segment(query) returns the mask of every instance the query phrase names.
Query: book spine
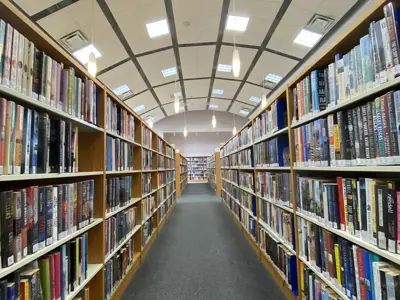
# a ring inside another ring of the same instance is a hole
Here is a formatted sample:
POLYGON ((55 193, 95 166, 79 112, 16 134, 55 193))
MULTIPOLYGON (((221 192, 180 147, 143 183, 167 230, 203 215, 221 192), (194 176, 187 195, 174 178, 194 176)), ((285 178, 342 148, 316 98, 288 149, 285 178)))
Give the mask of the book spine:
POLYGON ((45 207, 45 219, 46 217, 45 224, 46 228, 45 229, 45 242, 47 247, 53 243, 53 188, 52 186, 48 186, 43 188, 47 189, 46 190, 46 193, 45 198, 46 196, 45 207))
POLYGON ((28 51, 28 55, 27 76, 27 96, 34 98, 35 98, 33 92, 33 78, 34 66, 35 52, 35 48, 34 44, 30 41, 29 40, 28 51))
POLYGON ((375 194, 376 201, 377 227, 377 243, 378 247, 383 249, 387 249, 387 240, 386 235, 387 221, 387 200, 388 194, 387 185, 377 184, 375 187, 376 196, 375 194))
POLYGON ((383 36, 381 28, 381 21, 383 20, 378 21, 374 22, 374 31, 375 43, 377 44, 377 48, 379 59, 379 69, 378 67, 379 73, 379 83, 382 84, 386 82, 387 82, 388 78, 386 68, 386 63, 384 45, 383 36))
POLYGON ((37 167, 38 151, 38 147, 39 127, 39 116, 38 112, 34 111, 32 111, 32 124, 31 131, 30 154, 30 158, 29 173, 32 174, 36 174, 37 172, 37 167))
POLYGON ((40 51, 39 51, 35 48, 34 54, 33 67, 33 92, 32 94, 34 99, 39 100, 39 97, 41 93, 42 79, 42 72, 44 61, 44 53, 40 51))
POLYGON ((52 189, 52 197, 53 195, 52 201, 53 205, 52 212, 52 237, 53 243, 57 242, 58 238, 58 199, 59 193, 58 188, 57 186, 53 186, 52 189))
POLYGON ((384 18, 379 21, 381 31, 383 44, 385 68, 387 73, 387 80, 393 80, 394 76, 393 75, 393 69, 392 71, 393 63, 392 54, 388 26, 387 28, 387 23, 385 18, 384 18))
POLYGON ((21 34, 19 34, 18 49, 17 69, 16 84, 16 90, 21 93, 22 93, 22 89, 23 69, 24 51, 25 37, 21 34))
POLYGON ((28 215, 28 207, 29 209, 28 203, 28 199, 26 189, 22 189, 21 192, 21 216, 22 224, 21 228, 22 234, 22 257, 26 257, 28 254, 28 225, 30 225, 28 221, 28 217, 29 218, 32 216, 28 215))
POLYGON ((397 218, 396 205, 397 207, 396 200, 397 202, 396 188, 395 183, 391 181, 387 181, 387 192, 388 190, 387 199, 387 235, 386 235, 388 243, 388 250, 393 253, 396 253, 396 249, 397 227, 397 218))
POLYGON ((393 92, 389 92, 387 101, 388 111, 389 122, 390 134, 389 138, 390 142, 390 149, 392 157, 391 157, 389 162, 390 164, 395 163, 398 159, 400 151, 399 149, 398 130, 399 130, 396 126, 396 120, 395 97, 393 92))
POLYGON ((3 66, 2 80, 2 84, 8 87, 10 86, 11 65, 12 55, 12 48, 13 30, 12 26, 9 24, 7 24, 6 34, 4 50, 3 61, 4 61, 3 66))
POLYGON ((13 170, 13 174, 21 174, 21 162, 22 158, 25 154, 23 151, 23 141, 24 119, 24 109, 21 105, 17 105, 16 110, 17 118, 16 116, 15 143, 14 159, 13 170))
POLYGON ((26 38, 24 38, 24 48, 23 57, 22 76, 22 93, 25 95, 29 96, 27 87, 27 83, 28 75, 27 77, 28 70, 29 52, 29 40, 26 38))
POLYGON ((49 140, 50 132, 49 131, 50 127, 48 123, 49 123, 49 118, 47 114, 45 113, 41 113, 39 117, 39 122, 38 145, 38 149, 37 172, 40 173, 48 173, 48 154, 49 140))
POLYGON ((13 216, 12 193, 9 191, 6 192, 1 192, 0 195, 2 211, 1 218, 2 222, 1 223, 2 233, 1 238, 1 254, 2 261, 1 265, 4 269, 14 264, 13 246, 14 242, 13 223, 13 216))
POLYGON ((39 199, 38 211, 39 219, 39 224, 38 241, 38 245, 39 249, 43 249, 45 247, 46 241, 45 242, 46 234, 46 188, 44 187, 39 187, 38 191, 39 199))
POLYGON ((5 145, 6 139, 5 141, 6 132, 7 112, 7 100, 3 98, 0 98, 0 174, 4 174, 5 156, 5 145))
POLYGON ((41 82, 39 100, 40 101, 43 103, 48 104, 46 96, 47 80, 47 73, 48 57, 44 52, 43 55, 43 60, 41 74, 41 82))
POLYGON ((17 88, 17 78, 18 66, 18 62, 19 36, 20 36, 19 32, 15 29, 13 31, 13 36, 11 62, 11 69, 10 82, 10 86, 11 88, 16 90, 17 88))
POLYGON ((22 204, 21 193, 20 191, 19 191, 12 193, 13 216, 13 234, 14 234, 13 238, 14 244, 13 246, 14 262, 19 262, 22 258, 22 238, 21 225, 22 227, 21 221, 22 223, 21 216, 21 208, 22 204))
POLYGON ((25 108, 24 113, 23 125, 22 146, 22 153, 21 170, 21 174, 29 174, 30 156, 30 143, 31 139, 32 117, 32 112, 29 108, 25 108))
MULTIPOLYGON (((6 23, 2 20, 0 20, 0 54, 1 52, 0 59, 0 80, 3 76, 3 72, 4 58, 5 49, 6 37, 6 23)), ((1 79, 0 81, 1 83, 1 79)))
POLYGON ((385 156, 386 158, 383 163, 385 164, 389 163, 389 159, 392 155, 391 148, 391 140, 390 123, 389 119, 390 119, 389 113, 388 102, 390 95, 390 93, 388 93, 382 97, 381 100, 382 125, 383 128, 384 140, 385 156))

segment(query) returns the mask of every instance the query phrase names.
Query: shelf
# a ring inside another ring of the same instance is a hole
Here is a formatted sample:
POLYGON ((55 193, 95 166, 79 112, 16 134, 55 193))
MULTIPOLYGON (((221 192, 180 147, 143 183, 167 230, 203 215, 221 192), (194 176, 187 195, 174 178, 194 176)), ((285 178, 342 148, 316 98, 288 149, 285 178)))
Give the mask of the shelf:
POLYGON ((124 170, 120 171, 106 171, 106 175, 114 175, 121 174, 119 175, 130 174, 139 173, 142 171, 140 170, 124 170))
POLYGON ((256 193, 256 197, 272 204, 278 207, 291 213, 293 213, 293 208, 291 208, 285 205, 280 204, 270 200, 267 198, 262 197, 257 194, 256 193))
POLYGON ((87 274, 86 278, 83 282, 83 283, 78 286, 74 291, 67 295, 66 299, 69 300, 75 299, 75 298, 79 293, 81 290, 85 288, 85 287, 90 281, 99 271, 103 269, 103 264, 88 264, 87 269, 87 274))
POLYGON ((258 223, 261 224, 264 229, 272 236, 277 240, 291 253, 295 255, 296 255, 296 251, 294 249, 293 251, 293 246, 289 244, 276 232, 266 224, 263 220, 259 219, 258 218, 258 223))
POLYGON ((289 171, 292 169, 289 167, 282 167, 276 166, 278 167, 255 167, 255 170, 269 170, 284 171, 289 171))
POLYGON ((104 264, 115 255, 118 251, 119 250, 128 242, 130 238, 132 238, 135 233, 140 229, 141 225, 136 225, 130 233, 126 236, 124 240, 122 240, 119 244, 105 259, 104 264))
POLYGON ((254 144, 256 144, 266 140, 268 140, 277 136, 281 134, 289 132, 288 131, 288 127, 286 127, 282 129, 275 132, 259 138, 257 139, 255 139, 254 144))
POLYGON ((142 146, 140 144, 134 141, 127 138, 125 138, 117 134, 113 133, 110 131, 106 131, 106 134, 119 139, 131 144, 138 146, 142 146))
POLYGON ((159 171, 157 169, 147 170, 145 169, 140 170, 143 172, 141 173, 146 173, 155 172, 159 171))
POLYGON ((77 118, 66 113, 60 110, 55 107, 39 101, 26 95, 25 95, 5 86, 0 85, 0 94, 7 98, 17 99, 22 103, 27 106, 36 110, 41 111, 48 113, 52 116, 56 116, 66 121, 71 122, 72 125, 78 127, 79 131, 86 132, 103 132, 105 130, 95 125, 77 118))
POLYGON ((142 253, 143 251, 146 247, 147 245, 148 247, 149 243, 154 237, 157 230, 157 227, 154 227, 152 231, 152 234, 148 237, 146 242, 142 247, 142 253))
POLYGON ((167 198, 164 200, 158 205, 157 210, 160 209, 161 206, 166 202, 168 198, 167 198))
POLYGON ((106 214, 105 219, 107 219, 116 214, 120 212, 133 205, 141 200, 141 198, 132 198, 131 201, 124 206, 119 208, 116 210, 106 214))
POLYGON ((96 171, 94 172, 83 172, 61 173, 49 173, 37 174, 15 175, 1 175, 0 178, 0 182, 11 181, 15 181, 36 180, 54 179, 63 178, 84 177, 89 177, 94 176, 103 175, 103 171, 96 171))
POLYGON ((25 257, 8 268, 4 268, 0 270, 0 278, 2 278, 17 270, 44 255, 57 248, 76 237, 84 233, 95 226, 99 224, 103 221, 101 218, 93 219, 93 222, 81 229, 80 229, 64 238, 48 246, 43 249, 39 250, 33 254, 29 255, 25 257))
POLYGON ((250 190, 251 189, 244 188, 246 187, 239 186, 240 189, 255 196, 256 196, 255 192, 250 190))
POLYGON ((152 189, 152 192, 150 192, 146 194, 142 195, 142 199, 146 198, 157 191, 159 189, 152 189))
POLYGON ((152 213, 145 218, 142 222, 142 225, 146 222, 154 215, 157 210, 158 209, 153 209, 152 213))
POLYGON ((341 167, 336 166, 332 167, 294 167, 293 169, 297 171, 317 171, 338 172, 378 172, 383 173, 388 172, 388 173, 392 172, 396 173, 400 172, 400 166, 357 166, 341 167))
POLYGON ((158 153, 158 151, 149 147, 142 144, 141 146, 143 149, 157 153, 158 153))

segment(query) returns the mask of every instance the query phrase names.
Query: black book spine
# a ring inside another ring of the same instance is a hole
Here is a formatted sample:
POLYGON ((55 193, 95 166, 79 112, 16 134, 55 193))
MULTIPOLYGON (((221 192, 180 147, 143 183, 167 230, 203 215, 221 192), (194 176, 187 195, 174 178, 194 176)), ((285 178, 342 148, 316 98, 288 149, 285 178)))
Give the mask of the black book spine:
POLYGON ((367 104, 363 105, 362 104, 361 110, 362 114, 363 130, 363 134, 365 150, 365 157, 366 159, 370 159, 370 153, 369 136, 368 127, 367 108, 367 104))
POLYGON ((352 190, 353 208, 353 215, 354 225, 354 229, 356 233, 360 233, 360 230, 361 220, 359 220, 358 203, 359 199, 358 198, 357 187, 357 183, 356 179, 351 179, 352 190))
MULTIPOLYGON (((47 66, 48 62, 47 55, 45 54, 43 54, 43 60, 42 67, 41 78, 40 95, 43 97, 47 96, 46 95, 46 84, 47 84, 46 80, 47 66)), ((43 98, 41 99, 45 101, 45 98, 43 98)))
POLYGON ((46 187, 39 187, 39 192, 38 190, 39 198, 38 214, 39 216, 39 228, 38 237, 39 249, 43 249, 45 245, 46 227, 46 187))
POLYGON ((46 239, 46 246, 51 245, 53 242, 52 235, 53 237, 53 187, 51 186, 47 186, 43 188, 47 189, 46 190, 46 239))
POLYGON ((360 178, 359 181, 360 199, 359 198, 361 210, 361 231, 367 233, 367 210, 366 189, 366 185, 365 178, 360 178))
POLYGON ((387 249, 387 230, 386 232, 387 226, 388 217, 387 208, 388 190, 386 185, 382 184, 376 184, 375 187, 376 214, 377 226, 377 243, 378 247, 383 249, 387 249))
POLYGON ((355 107, 354 109, 350 109, 352 113, 353 129, 355 153, 356 160, 360 159, 360 142, 359 138, 358 121, 357 110, 355 107))
POLYGON ((322 111, 326 109, 327 107, 327 95, 325 92, 325 77, 324 70, 318 70, 317 73, 318 88, 319 110, 322 111))
POLYGON ((350 148, 351 149, 350 158, 353 161, 357 160, 356 159, 355 138, 354 129, 353 123, 354 123, 352 111, 350 108, 347 112, 348 130, 349 132, 350 148))
POLYGON ((48 114, 44 113, 40 113, 39 120, 38 146, 37 170, 38 173, 48 173, 47 167, 48 165, 48 142, 49 132, 50 126, 48 125, 49 119, 48 114))
POLYGON ((40 96, 41 88, 43 61, 43 57, 44 53, 42 51, 38 51, 35 47, 35 52, 34 57, 35 57, 34 61, 33 72, 33 82, 32 86, 33 92, 34 93, 36 98, 39 94, 40 96))
POLYGON ((397 213, 396 208, 397 202, 396 187, 394 182, 390 181, 388 181, 387 186, 388 190, 387 205, 387 217, 388 221, 387 230, 388 250, 393 253, 396 253, 397 230, 397 213))
POLYGON ((55 119, 51 119, 50 122, 50 151, 49 158, 50 172, 53 173, 60 173, 61 164, 59 163, 61 162, 60 157, 60 151, 61 139, 60 141, 61 133, 61 120, 55 119))
POLYGON ((355 224, 354 215, 353 195, 352 188, 352 180, 348 178, 343 178, 343 182, 344 180, 346 184, 346 194, 345 196, 347 200, 347 207, 348 225, 349 233, 354 235, 355 234, 354 229, 355 229, 354 222, 355 224))
POLYGON ((373 102, 369 102, 365 105, 367 105, 367 117, 368 129, 369 147, 370 145, 369 149, 370 159, 374 159, 376 158, 375 147, 374 126, 373 119, 373 108, 374 110, 373 104, 374 106, 373 102))
POLYGON ((2 266, 3 268, 11 266, 14 262, 13 249, 14 240, 13 235, 13 216, 12 195, 12 191, 7 191, 5 192, 1 192, 0 195, 2 212, 1 215, 2 220, 1 225, 1 232, 2 236, 1 243, 1 250, 2 266))
POLYGON ((22 230, 23 233, 22 238, 22 256, 25 257, 28 253, 28 205, 28 201, 26 189, 22 189, 21 192, 22 206, 21 210, 22 230))
POLYGON ((390 144, 391 152, 392 156, 398 156, 399 154, 398 128, 397 129, 396 122, 396 111, 394 103, 394 96, 393 92, 389 92, 387 102, 388 100, 388 113, 389 117, 390 135, 390 144))
POLYGON ((72 240, 69 244, 70 248, 70 268, 71 272, 70 285, 71 291, 74 291, 75 289, 75 283, 77 279, 76 276, 76 240, 72 240))
POLYGON ((357 125, 358 129, 359 141, 359 151, 360 159, 365 159, 365 154, 364 135, 364 129, 362 115, 362 111, 360 106, 357 106, 359 107, 355 108, 357 112, 357 119, 358 123, 357 125))
POLYGON ((349 264, 350 270, 350 276, 352 284, 351 285, 351 293, 353 297, 353 299, 357 299, 357 291, 356 280, 358 280, 355 275, 355 271, 354 256, 353 251, 351 245, 347 247, 348 249, 349 264))
POLYGON ((340 265, 340 270, 341 274, 340 275, 341 279, 341 283, 342 287, 346 288, 346 279, 345 270, 346 272, 345 265, 345 255, 344 250, 343 239, 342 238, 338 238, 339 251, 340 265))
POLYGON ((324 71, 324 88, 325 92, 326 104, 327 106, 330 102, 329 87, 329 81, 328 68, 325 68, 324 71))
POLYGON ((337 113, 338 117, 339 131, 341 143, 341 154, 342 160, 349 162, 351 159, 351 148, 350 141, 348 124, 347 117, 347 112, 345 111, 340 111, 337 113))
POLYGON ((70 123, 66 122, 65 125, 65 170, 63 171, 67 172, 71 172, 71 167, 72 169, 71 162, 71 142, 72 128, 70 123))

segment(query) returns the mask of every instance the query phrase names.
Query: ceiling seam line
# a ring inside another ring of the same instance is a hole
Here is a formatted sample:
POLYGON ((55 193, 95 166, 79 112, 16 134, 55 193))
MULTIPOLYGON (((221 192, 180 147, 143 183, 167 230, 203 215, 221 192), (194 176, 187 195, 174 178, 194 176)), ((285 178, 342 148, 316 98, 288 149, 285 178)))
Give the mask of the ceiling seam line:
POLYGON ((36 22, 39 21, 39 20, 49 16, 54 13, 58 12, 58 11, 63 9, 79 1, 80 0, 63 0, 53 5, 34 14, 30 17, 32 21, 36 22))

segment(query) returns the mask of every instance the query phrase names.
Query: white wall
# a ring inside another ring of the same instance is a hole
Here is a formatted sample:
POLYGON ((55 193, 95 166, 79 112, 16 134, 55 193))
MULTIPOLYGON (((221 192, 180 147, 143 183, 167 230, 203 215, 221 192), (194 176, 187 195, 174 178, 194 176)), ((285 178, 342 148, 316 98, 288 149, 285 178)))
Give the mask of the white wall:
POLYGON ((221 143, 225 142, 232 136, 231 132, 204 132, 200 133, 189 133, 185 139, 182 133, 175 133, 175 137, 173 133, 164 133, 164 138, 167 142, 171 144, 175 144, 175 149, 179 149, 180 153, 185 156, 210 156, 215 152, 215 148, 219 148, 221 143))

